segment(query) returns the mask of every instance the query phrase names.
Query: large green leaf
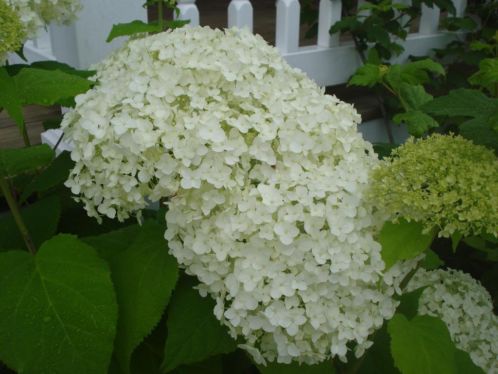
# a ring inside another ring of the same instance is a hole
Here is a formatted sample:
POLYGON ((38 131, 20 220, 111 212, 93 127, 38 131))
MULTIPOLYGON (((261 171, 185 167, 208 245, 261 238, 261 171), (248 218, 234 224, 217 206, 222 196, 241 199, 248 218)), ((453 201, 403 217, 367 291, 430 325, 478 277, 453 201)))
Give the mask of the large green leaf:
POLYGON ((432 242, 433 235, 423 234, 423 225, 414 221, 410 222, 400 219, 398 223, 386 222, 382 228, 378 240, 382 246, 381 255, 388 269, 398 261, 410 259, 415 257, 426 250, 432 242))
POLYGON ((455 361, 455 347, 452 341, 446 325, 438 318, 427 316, 417 316, 410 320, 400 314, 396 314, 388 323, 388 329, 391 339, 391 352, 396 366, 404 374, 454 374, 457 369, 455 361))
POLYGON ((110 262, 115 257, 123 252, 131 246, 136 238, 139 234, 141 229, 137 223, 129 226, 106 233, 98 235, 85 237, 82 240, 97 250, 100 257, 110 262))
POLYGON ((50 70, 34 68, 24 68, 14 77, 19 95, 22 101, 23 105, 29 104, 50 105, 56 104, 61 102, 65 99, 73 97, 88 90, 91 86, 91 82, 81 77, 58 70, 50 70))
POLYGON ((399 370, 394 366, 394 362, 390 350, 390 338, 387 329, 387 322, 381 328, 374 333, 373 340, 373 344, 360 360, 364 360, 358 370, 358 374, 399 374, 399 370))
POLYGON ((0 359, 13 369, 26 374, 93 374, 106 373, 112 352, 117 316, 117 307, 109 270, 105 262, 99 258, 94 250, 80 241, 76 237, 68 235, 59 235, 44 243, 35 257, 24 251, 13 251, 0 253, 0 359))
POLYGON ((215 355, 231 352, 236 349, 236 342, 229 336, 226 328, 214 317, 213 310, 216 303, 209 297, 204 298, 192 287, 196 284, 190 280, 182 279, 173 294, 170 304, 167 323, 168 333, 165 349, 165 359, 163 366, 166 373, 181 365, 198 362, 215 355))
MULTIPOLYGON (((178 269, 176 261, 169 253, 165 239, 163 227, 157 223, 150 221, 143 225, 129 248, 122 252, 111 260, 111 272, 116 291, 119 308, 119 315, 116 340, 116 356, 123 370, 129 373, 130 360, 132 352, 151 331, 160 320, 178 278, 178 269)), ((121 243, 125 243, 126 233, 122 238, 121 243)))
POLYGON ((490 114, 498 108, 498 100, 489 98, 480 91, 476 90, 460 88, 460 89, 453 90, 446 96, 437 97, 423 106, 423 110, 434 115, 448 116, 452 117, 457 116, 478 117, 490 114))
POLYGON ((404 293, 400 298, 400 303, 396 311, 402 314, 406 317, 410 319, 414 317, 418 314, 419 300, 422 294, 426 287, 422 287, 409 292, 404 293))
MULTIPOLYGON (((459 126, 459 130, 460 134, 466 138, 472 140, 476 144, 483 145, 495 149, 496 152, 498 152, 498 131, 493 128, 492 116, 482 116, 464 122, 459 126)), ((498 122, 498 117, 494 125, 498 122)))
MULTIPOLYGON (((38 247, 45 241, 52 237, 56 232, 61 213, 61 206, 59 198, 53 195, 21 209, 21 215, 34 243, 38 247)), ((25 248, 24 241, 11 214, 9 213, 0 218, 0 248, 6 249, 25 248)))
POLYGON ((88 70, 79 70, 74 68, 67 64, 58 61, 50 60, 45 61, 40 61, 34 62, 29 66, 37 68, 48 70, 59 70, 66 73, 78 76, 84 78, 88 78, 95 75, 96 71, 88 70))
POLYGON ((30 147, 9 149, 0 149, 0 178, 11 178, 23 173, 35 171, 39 168, 46 166, 51 162, 54 157, 54 151, 47 145, 43 144, 30 147))
POLYGON ((56 158, 52 162, 43 172, 35 177, 26 187, 23 191, 20 200, 24 201, 32 194, 36 192, 44 192, 62 184, 68 177, 70 170, 74 165, 74 162, 71 160, 69 152, 63 152, 56 158))
POLYGON ((399 88, 399 94, 403 103, 407 106, 406 110, 418 110, 420 107, 433 99, 432 95, 427 93, 422 85, 415 85, 404 83, 402 83, 399 88))
POLYGON ((24 119, 23 115, 21 98, 19 97, 14 79, 9 75, 5 67, 0 67, 0 108, 4 108, 10 116, 16 123, 20 127, 22 127, 24 123, 24 119))
POLYGON ((269 363, 265 366, 259 364, 258 368, 262 374, 331 374, 335 373, 334 367, 333 367, 331 361, 327 361, 322 363, 314 365, 299 364, 297 363, 287 364, 269 363))
POLYGON ((493 95, 498 94, 496 91, 496 86, 498 83, 498 57, 492 59, 490 58, 482 60, 479 65, 479 71, 477 72, 469 78, 469 82, 473 85, 484 87, 493 95))
POLYGON ((474 364, 474 363, 471 359, 469 354, 459 349, 455 349, 455 360, 457 368, 456 374, 485 374, 484 370, 474 364))
POLYGON ((403 83, 413 85, 418 85, 426 83, 430 80, 429 72, 439 75, 444 75, 445 71, 442 65, 429 59, 426 59, 399 65, 392 65, 389 69, 385 76, 385 79, 390 86, 396 91, 398 91, 403 83))

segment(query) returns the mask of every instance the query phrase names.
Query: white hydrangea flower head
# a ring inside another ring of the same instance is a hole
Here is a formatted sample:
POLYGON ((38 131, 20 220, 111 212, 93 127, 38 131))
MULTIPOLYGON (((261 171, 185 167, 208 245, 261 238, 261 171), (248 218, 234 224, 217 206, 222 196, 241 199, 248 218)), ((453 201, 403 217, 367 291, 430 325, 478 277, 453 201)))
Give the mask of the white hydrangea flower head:
POLYGON ((49 23, 54 22, 61 24, 65 24, 70 22, 75 19, 77 13, 81 8, 80 0, 5 0, 18 14, 21 22, 24 25, 27 38, 31 38, 35 37, 38 30, 49 23))
POLYGON ((473 362, 487 373, 498 374, 498 317, 494 314, 492 300, 487 290, 476 280, 466 273, 452 269, 427 271, 423 269, 419 269, 406 287, 408 292, 422 287, 426 287, 423 291, 419 300, 419 314, 437 317, 444 321, 456 346, 469 354, 473 362))
POLYGON ((261 37, 234 28, 224 31, 190 26, 131 41, 97 66, 96 87, 76 99, 76 109, 65 116, 62 127, 75 146, 72 157, 76 163, 67 184, 84 204, 89 215, 124 219, 146 207, 148 201, 169 197, 166 238, 171 252, 188 274, 198 276, 200 292, 216 299, 215 315, 232 333, 245 339, 243 347, 259 362, 267 361, 316 363, 335 356, 345 361, 348 349, 355 347, 358 356, 370 345, 369 336, 393 315, 397 303, 393 297, 400 280, 413 266, 396 265, 390 271, 389 281, 384 281, 380 245, 372 238, 381 222, 373 216, 371 207, 363 197, 370 171, 377 160, 372 148, 357 131, 359 116, 353 107, 327 95, 300 71, 292 68, 261 37))

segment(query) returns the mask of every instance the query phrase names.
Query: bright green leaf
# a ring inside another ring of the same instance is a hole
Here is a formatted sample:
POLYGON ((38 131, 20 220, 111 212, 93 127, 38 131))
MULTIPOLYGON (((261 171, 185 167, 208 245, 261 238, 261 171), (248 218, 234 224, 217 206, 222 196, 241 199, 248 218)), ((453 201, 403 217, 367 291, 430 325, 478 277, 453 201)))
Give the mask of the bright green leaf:
POLYGON ((382 73, 379 65, 369 64, 365 64, 359 68, 349 81, 349 85, 364 86, 372 87, 381 82, 382 78, 382 73))
POLYGON ((413 258, 422 253, 428 248, 432 241, 434 235, 423 234, 423 225, 414 221, 410 222, 400 219, 398 223, 386 222, 382 228, 378 239, 382 247, 381 254, 387 268, 389 268, 397 262, 401 260, 405 260, 413 258))
POLYGON ((0 178, 11 178, 23 173, 34 171, 49 164, 54 157, 54 151, 47 145, 43 144, 30 147, 10 149, 0 149, 0 178))
POLYGON ((454 253, 455 252, 463 236, 462 234, 458 232, 454 232, 451 236, 452 249, 454 253))
POLYGON ((333 374, 335 371, 330 361, 326 361, 319 364, 311 365, 301 364, 301 365, 297 363, 287 364, 269 363, 265 366, 259 365, 258 368, 262 374, 333 374))
POLYGON ((167 244, 164 238, 164 231, 163 226, 151 221, 145 223, 141 228, 130 247, 111 260, 111 272, 116 291, 119 308, 119 316, 117 329, 115 354, 123 370, 129 372, 130 361, 132 352, 149 333, 160 320, 178 278, 178 269, 176 261, 168 252, 167 244))
POLYGON ((165 360, 162 366, 165 372, 171 371, 178 366, 202 361, 211 356, 232 352, 236 349, 236 341, 229 336, 226 328, 214 317, 213 310, 216 303, 209 297, 204 298, 192 287, 196 284, 190 280, 183 279, 178 285, 171 299, 167 323, 168 333, 165 350, 165 360))
POLYGON ((38 175, 27 185, 22 194, 20 200, 24 201, 32 194, 36 192, 44 192, 62 184, 68 177, 70 170, 74 165, 74 162, 71 160, 69 152, 63 152, 56 158, 52 162, 42 173, 38 175))
POLYGON ((88 78, 95 75, 96 71, 88 70, 79 70, 74 68, 67 64, 58 61, 50 60, 45 61, 39 61, 33 62, 30 66, 34 68, 38 68, 46 70, 59 70, 69 74, 75 75, 84 78, 88 78))
POLYGON ((35 257, 24 251, 0 252, 0 359, 13 369, 26 374, 44 374, 69 373, 74 374, 106 374, 112 351, 117 317, 117 308, 109 270, 104 261, 100 259, 92 248, 79 241, 76 237, 68 235, 60 235, 44 243, 35 257))
POLYGON ((19 96, 14 79, 9 75, 5 67, 0 67, 0 108, 4 108, 10 116, 16 123, 21 129, 24 125, 24 118, 22 108, 22 102, 19 96))
MULTIPOLYGON (((33 240, 34 244, 38 247, 46 240, 52 237, 56 232, 61 213, 61 205, 58 196, 50 196, 26 207, 21 210, 21 215, 26 226, 33 240)), ((24 241, 11 214, 9 213, 0 218, 0 248, 8 249, 19 248, 25 248, 24 241)))
POLYGON ((405 123, 407 126, 409 134, 414 136, 419 137, 423 135, 432 128, 436 128, 440 125, 430 116, 419 110, 412 110, 402 113, 396 114, 393 118, 393 122, 397 124, 405 123))
POLYGON ((14 78, 19 94, 22 101, 23 105, 30 104, 37 104, 46 106, 59 103, 65 99, 71 98, 88 90, 91 86, 91 82, 81 77, 58 70, 49 70, 34 68, 23 68, 14 78))
POLYGON ((438 318, 427 316, 417 316, 410 320, 400 314, 396 314, 388 323, 388 331, 391 337, 391 351, 396 367, 399 368, 402 374, 454 374, 456 371, 455 354, 455 348, 447 328, 445 324, 438 318))
POLYGON ((489 98, 481 92, 477 90, 465 89, 461 88, 461 89, 452 90, 447 96, 438 97, 423 106, 423 110, 431 114, 451 117, 458 116, 479 117, 491 113, 498 108, 498 100, 489 98))
POLYGON ((421 60, 400 65, 391 65, 385 77, 385 79, 390 86, 396 91, 399 91, 402 83, 417 85, 427 83, 430 79, 428 72, 438 75, 444 75, 445 73, 443 66, 429 59, 421 60))

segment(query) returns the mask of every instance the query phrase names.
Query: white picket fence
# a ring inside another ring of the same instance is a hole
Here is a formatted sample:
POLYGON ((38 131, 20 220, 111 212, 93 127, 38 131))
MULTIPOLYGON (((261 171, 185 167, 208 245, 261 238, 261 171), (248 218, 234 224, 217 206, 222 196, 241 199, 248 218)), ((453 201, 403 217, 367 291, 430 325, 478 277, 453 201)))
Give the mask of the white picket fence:
MULTIPOLYGON (((319 5, 318 36, 316 45, 300 47, 299 42, 300 6, 299 0, 276 0, 275 45, 289 64, 304 71, 321 86, 327 86, 345 83, 362 63, 351 41, 341 41, 339 35, 329 35, 329 28, 341 18, 342 0, 320 0, 319 5)), ((145 19, 146 13, 137 6, 141 0, 82 0, 84 8, 91 7, 91 11, 85 10, 76 25, 63 28, 50 27, 52 55, 56 58, 79 67, 85 67, 98 61, 119 43, 110 46, 103 42, 113 22, 125 22, 135 18, 145 19), (68 41, 68 34, 72 39, 74 46, 68 41), (130 3, 135 3, 132 10, 130 3)), ((418 32, 409 34, 404 44, 405 52, 393 62, 403 61, 410 55, 425 55, 435 48, 441 48, 460 35, 439 30, 440 11, 437 7, 431 8, 423 6, 418 32)), ((227 26, 253 29, 254 15, 252 3, 258 1, 242 0, 231 0, 227 10, 227 26)), ((179 19, 190 20, 190 26, 202 25, 202 17, 196 4, 196 0, 178 0, 179 19)), ((382 141, 386 139, 382 122, 378 120, 361 127, 365 137, 372 141, 382 141)), ((458 16, 463 15, 466 5, 466 0, 453 0, 458 16)), ((406 137, 406 130, 394 127, 395 135, 399 138, 406 137)))

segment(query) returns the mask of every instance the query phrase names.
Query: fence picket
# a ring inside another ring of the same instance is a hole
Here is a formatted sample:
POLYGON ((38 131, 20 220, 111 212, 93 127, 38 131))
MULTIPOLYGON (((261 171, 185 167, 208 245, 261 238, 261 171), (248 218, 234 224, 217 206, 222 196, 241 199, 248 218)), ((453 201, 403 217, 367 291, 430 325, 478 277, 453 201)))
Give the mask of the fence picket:
POLYGON ((199 11, 197 5, 195 4, 196 0, 178 0, 177 4, 179 11, 178 18, 175 14, 175 18, 182 20, 190 20, 189 26, 199 26, 199 11))
POLYGON ((331 26, 341 19, 342 4, 341 0, 321 0, 319 7, 318 39, 317 44, 322 47, 328 47, 337 46, 339 43, 339 34, 330 35, 330 30, 331 26))
POLYGON ((232 0, 229 5, 228 10, 228 27, 248 28, 252 33, 253 29, 253 8, 249 0, 232 0))
POLYGON ((440 9, 434 5, 431 9, 425 5, 422 5, 422 14, 420 19, 419 32, 421 34, 427 35, 428 34, 433 34, 437 33, 439 24, 440 13, 440 9))
POLYGON ((300 4, 298 0, 278 0, 276 5, 277 9, 276 30, 276 47, 283 53, 290 53, 298 50, 299 44, 300 7, 300 4))

